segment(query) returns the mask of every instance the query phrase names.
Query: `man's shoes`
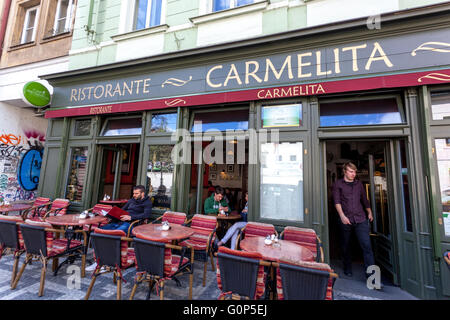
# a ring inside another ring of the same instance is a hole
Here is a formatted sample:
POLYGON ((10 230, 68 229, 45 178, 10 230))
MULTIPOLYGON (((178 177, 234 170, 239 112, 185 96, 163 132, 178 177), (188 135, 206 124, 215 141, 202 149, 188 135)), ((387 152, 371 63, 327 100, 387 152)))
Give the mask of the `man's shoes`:
POLYGON ((345 269, 344 274, 345 276, 352 277, 353 273, 352 275, 352 271, 346 270, 345 269))

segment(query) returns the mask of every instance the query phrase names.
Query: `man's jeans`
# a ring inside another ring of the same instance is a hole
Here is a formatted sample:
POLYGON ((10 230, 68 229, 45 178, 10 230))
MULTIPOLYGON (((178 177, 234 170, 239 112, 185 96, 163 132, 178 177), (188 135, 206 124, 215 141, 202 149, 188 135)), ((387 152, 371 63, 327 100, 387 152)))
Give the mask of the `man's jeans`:
POLYGON ((350 242, 351 234, 352 230, 354 230, 360 246, 363 252, 364 263, 365 271, 367 270, 367 267, 375 264, 371 244, 369 233, 370 232, 368 219, 363 222, 350 225, 345 225, 340 221, 341 233, 341 238, 343 265, 346 272, 352 271, 351 250, 350 242))
POLYGON ((112 222, 100 227, 100 229, 109 230, 123 230, 126 235, 127 233, 131 223, 124 221, 120 221, 116 222, 112 222))

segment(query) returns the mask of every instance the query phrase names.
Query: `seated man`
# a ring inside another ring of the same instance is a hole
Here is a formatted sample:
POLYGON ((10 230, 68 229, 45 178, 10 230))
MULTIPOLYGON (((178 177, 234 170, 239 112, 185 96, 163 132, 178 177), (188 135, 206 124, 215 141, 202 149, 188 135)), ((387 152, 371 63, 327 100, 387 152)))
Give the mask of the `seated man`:
MULTIPOLYGON (((133 187, 133 196, 125 205, 122 209, 128 212, 130 214, 122 216, 120 221, 118 220, 113 221, 99 228, 109 230, 123 230, 126 235, 130 226, 133 221, 146 219, 151 217, 152 207, 152 203, 148 196, 145 193, 145 187, 141 185, 133 187)), ((86 271, 90 271, 95 270, 96 266, 96 262, 88 267, 86 267, 86 271)))
POLYGON ((224 190, 221 186, 216 186, 213 194, 205 200, 204 207, 204 213, 207 214, 217 214, 221 212, 222 210, 225 212, 229 212, 229 209, 228 204, 224 199, 224 190))

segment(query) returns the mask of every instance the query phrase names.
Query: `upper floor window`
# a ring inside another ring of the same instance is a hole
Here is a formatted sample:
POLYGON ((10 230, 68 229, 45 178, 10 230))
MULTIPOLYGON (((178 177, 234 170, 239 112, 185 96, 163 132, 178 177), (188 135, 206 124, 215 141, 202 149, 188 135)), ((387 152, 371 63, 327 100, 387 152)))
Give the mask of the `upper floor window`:
POLYGON ((253 0, 212 0, 212 11, 214 12, 233 8, 245 5, 251 4, 255 1, 253 0))
POLYGON ((160 25, 161 23, 163 0, 136 0, 135 9, 134 30, 138 30, 151 27, 160 25))
POLYGON ((35 6, 26 9, 25 14, 24 24, 23 25, 21 39, 20 43, 22 44, 34 41, 36 36, 37 23, 39 14, 39 6, 35 6))
POLYGON ((61 34, 62 33, 69 32, 71 28, 71 21, 73 5, 73 0, 58 0, 56 10, 55 18, 54 22, 53 35, 61 34))

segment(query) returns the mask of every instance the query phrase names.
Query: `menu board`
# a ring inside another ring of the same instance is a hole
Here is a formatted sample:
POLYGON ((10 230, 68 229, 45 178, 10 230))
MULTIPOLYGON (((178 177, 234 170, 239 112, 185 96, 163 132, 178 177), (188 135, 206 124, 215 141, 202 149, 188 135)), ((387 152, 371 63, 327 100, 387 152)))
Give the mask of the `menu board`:
POLYGON ((280 105, 262 106, 262 128, 285 127, 298 127, 302 125, 302 104, 290 104, 286 105, 280 105))

